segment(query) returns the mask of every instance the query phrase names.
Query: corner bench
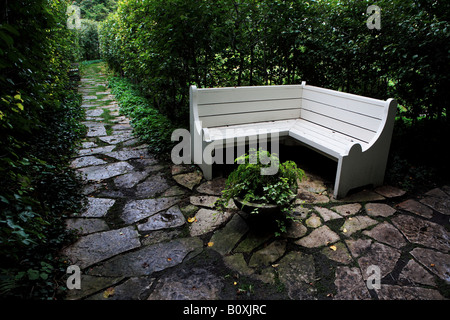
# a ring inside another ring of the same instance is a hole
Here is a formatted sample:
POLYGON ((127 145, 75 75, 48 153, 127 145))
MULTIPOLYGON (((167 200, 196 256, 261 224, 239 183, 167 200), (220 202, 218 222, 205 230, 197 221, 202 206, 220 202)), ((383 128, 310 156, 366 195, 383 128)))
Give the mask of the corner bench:
POLYGON ((190 114, 191 158, 202 170, 206 179, 212 179, 212 163, 202 158, 213 149, 223 148, 242 143, 252 138, 267 139, 267 134, 257 133, 262 131, 272 133, 277 137, 290 137, 304 145, 338 162, 334 190, 334 198, 343 198, 351 189, 371 184, 377 187, 383 183, 392 134, 397 104, 394 99, 380 100, 308 85, 304 82, 300 85, 262 86, 200 89, 190 86, 190 114))

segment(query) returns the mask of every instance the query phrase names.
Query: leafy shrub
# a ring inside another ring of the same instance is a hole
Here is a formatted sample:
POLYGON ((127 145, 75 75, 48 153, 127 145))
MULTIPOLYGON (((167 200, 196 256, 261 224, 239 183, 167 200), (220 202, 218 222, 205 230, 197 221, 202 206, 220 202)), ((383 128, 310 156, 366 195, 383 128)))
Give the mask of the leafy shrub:
POLYGON ((230 173, 227 179, 225 188, 221 199, 226 203, 231 199, 237 197, 241 198, 247 202, 251 202, 275 204, 283 207, 288 204, 291 196, 296 194, 298 186, 297 180, 301 181, 304 175, 304 171, 298 168, 294 161, 289 161, 280 164, 278 157, 274 154, 271 155, 268 151, 251 149, 249 154, 242 155, 234 161, 240 163, 237 169, 230 173), (278 167, 276 174, 265 175, 261 174, 261 169, 272 167, 278 167), (261 162, 261 158, 270 159, 270 163, 264 164, 261 162))
MULTIPOLYGON (((295 198, 298 186, 298 181, 302 180, 304 176, 304 171, 298 168, 294 161, 288 161, 281 163, 276 155, 264 150, 260 150, 250 149, 250 153, 242 155, 235 160, 239 165, 237 169, 230 173, 227 179, 225 188, 222 192, 222 197, 216 202, 219 208, 225 208, 231 199, 242 199, 242 204, 249 203, 277 205, 282 215, 270 217, 278 224, 279 231, 286 232, 285 225, 285 218, 294 219, 292 214, 293 200, 295 198), (262 170, 268 169, 279 168, 275 174, 262 174, 262 170), (263 159, 270 160, 267 164, 263 159)), ((259 215, 261 210, 257 205, 250 214, 259 215)), ((279 235, 278 231, 274 234, 279 235)))
POLYGON ((83 60, 92 60, 100 58, 99 51, 98 23, 94 21, 85 19, 81 19, 81 29, 77 30, 79 38, 79 45, 81 49, 81 56, 83 60))
POLYGON ((59 251, 71 235, 65 231, 64 219, 71 213, 78 211, 81 205, 80 184, 73 171, 68 168, 68 162, 75 149, 75 145, 85 131, 80 121, 83 117, 81 97, 72 92, 68 75, 73 49, 72 45, 73 35, 65 26, 67 1, 48 0, 27 1, 18 0, 0 3, 0 53, 0 164, 0 270, 0 296, 39 299, 50 299, 54 297, 58 282, 63 273, 64 265, 59 258, 59 251))
POLYGON ((175 128, 171 121, 152 106, 148 100, 143 97, 139 90, 126 79, 115 77, 109 78, 109 85, 112 89, 112 93, 115 95, 120 107, 120 112, 131 119, 131 124, 134 128, 134 132, 142 142, 147 143, 152 153, 163 153, 170 150, 173 146, 171 139, 171 135, 175 128))
POLYGON ((101 54, 113 69, 142 85, 147 93, 155 99, 154 107, 170 118, 187 121, 189 93, 188 89, 191 84, 203 87, 298 83, 304 80, 310 84, 382 99, 394 96, 408 111, 408 115, 415 119, 424 114, 430 118, 449 117, 449 93, 445 86, 449 82, 450 66, 448 56, 450 41, 448 14, 450 6, 448 1, 379 0, 377 4, 382 10, 382 30, 369 30, 366 25, 368 17, 366 11, 372 1, 240 1, 224 0, 212 2, 195 0, 144 0, 140 1, 123 1, 118 4, 118 10, 103 23, 100 33, 101 54))

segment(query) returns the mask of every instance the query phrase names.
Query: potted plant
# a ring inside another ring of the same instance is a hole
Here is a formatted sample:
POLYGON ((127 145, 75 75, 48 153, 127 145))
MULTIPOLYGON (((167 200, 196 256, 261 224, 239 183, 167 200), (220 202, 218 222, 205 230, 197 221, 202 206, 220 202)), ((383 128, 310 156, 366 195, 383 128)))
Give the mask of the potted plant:
POLYGON ((238 167, 228 177, 221 197, 218 201, 219 207, 225 207, 229 200, 233 199, 237 207, 247 213, 247 221, 250 225, 254 225, 265 229, 277 226, 280 231, 285 231, 285 220, 292 217, 292 213, 293 202, 296 197, 298 186, 298 181, 302 180, 304 176, 304 171, 298 168, 294 161, 288 161, 281 163, 276 155, 263 150, 257 151, 251 148, 250 153, 237 158, 235 162, 240 163, 238 167), (271 167, 279 167, 274 174, 262 174, 262 169, 271 167), (269 163, 264 164, 260 159, 270 159, 269 163))

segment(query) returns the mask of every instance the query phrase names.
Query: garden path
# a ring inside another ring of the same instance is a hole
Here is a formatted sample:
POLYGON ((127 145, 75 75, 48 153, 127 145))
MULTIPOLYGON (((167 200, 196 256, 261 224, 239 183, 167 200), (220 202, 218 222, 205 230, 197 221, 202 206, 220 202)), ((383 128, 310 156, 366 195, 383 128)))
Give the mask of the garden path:
POLYGON ((450 187, 433 188, 420 197, 414 197, 397 188, 387 186, 359 192, 339 201, 333 200, 327 182, 310 174, 299 188, 296 212, 301 222, 292 222, 282 237, 274 237, 273 233, 256 232, 247 223, 245 215, 233 206, 224 214, 214 210, 214 204, 224 186, 224 178, 205 181, 195 166, 179 166, 160 160, 135 138, 128 119, 120 115, 117 102, 107 87, 106 75, 99 73, 94 77, 82 78, 79 90, 83 97, 88 133, 71 165, 84 176, 87 203, 84 212, 67 220, 67 228, 79 230, 79 240, 62 250, 69 262, 82 268, 81 289, 68 290, 67 299, 242 299, 250 297, 257 299, 442 299, 449 297, 450 267, 450 235, 448 228, 450 209, 450 187), (381 283, 379 288, 373 280, 380 271, 381 283))

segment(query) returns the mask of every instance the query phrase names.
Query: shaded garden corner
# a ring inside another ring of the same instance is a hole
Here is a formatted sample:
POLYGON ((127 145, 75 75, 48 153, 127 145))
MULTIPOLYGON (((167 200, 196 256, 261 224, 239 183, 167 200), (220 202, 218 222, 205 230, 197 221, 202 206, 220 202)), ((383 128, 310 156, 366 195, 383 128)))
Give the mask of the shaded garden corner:
POLYGON ((448 298, 449 251, 448 210, 450 198, 450 186, 440 186, 417 196, 387 185, 374 189, 360 190, 337 202, 331 196, 330 182, 319 175, 306 172, 306 177, 299 186, 293 214, 298 218, 289 224, 286 231, 277 237, 271 232, 262 232, 248 224, 248 217, 231 202, 225 212, 218 211, 214 205, 225 185, 225 178, 219 177, 207 182, 195 165, 174 165, 158 158, 135 136, 127 118, 121 115, 114 95, 110 94, 105 77, 102 72, 82 79, 80 88, 86 113, 87 136, 71 165, 85 177, 85 193, 88 197, 87 205, 81 214, 66 221, 69 228, 79 230, 79 239, 63 250, 69 261, 82 269, 81 290, 67 290, 67 299, 232 299, 439 299, 448 298), (368 268, 374 265, 380 269, 381 285, 380 289, 370 289, 368 268))

